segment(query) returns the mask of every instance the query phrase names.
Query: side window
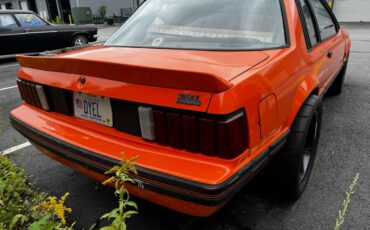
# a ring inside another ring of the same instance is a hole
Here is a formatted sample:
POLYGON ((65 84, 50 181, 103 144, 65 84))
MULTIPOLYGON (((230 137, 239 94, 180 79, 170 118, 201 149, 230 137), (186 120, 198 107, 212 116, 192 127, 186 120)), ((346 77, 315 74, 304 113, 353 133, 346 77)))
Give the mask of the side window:
POLYGON ((12 16, 8 14, 0 14, 0 27, 17 27, 17 25, 12 16))
POLYGON ((307 31, 309 38, 311 47, 318 43, 319 41, 319 39, 315 29, 313 16, 309 7, 306 3, 305 0, 300 0, 300 2, 302 13, 304 17, 305 23, 302 24, 302 26, 306 26, 307 31))
POLYGON ((336 34, 336 28, 335 24, 332 19, 330 14, 323 4, 321 0, 310 0, 311 3, 313 8, 314 13, 317 19, 318 24, 321 37, 322 40, 325 40, 327 38, 336 34))
POLYGON ((33 14, 28 13, 26 14, 15 14, 16 17, 21 25, 21 26, 28 27, 32 27, 45 26, 48 24, 40 18, 33 14))

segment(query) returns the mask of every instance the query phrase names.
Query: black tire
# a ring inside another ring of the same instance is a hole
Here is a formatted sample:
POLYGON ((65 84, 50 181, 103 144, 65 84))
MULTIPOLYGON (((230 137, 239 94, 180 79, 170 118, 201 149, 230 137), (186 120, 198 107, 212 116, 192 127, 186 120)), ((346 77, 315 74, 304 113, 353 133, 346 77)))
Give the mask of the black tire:
POLYGON ((340 72, 330 87, 326 93, 327 96, 337 96, 341 94, 345 77, 348 63, 348 56, 347 59, 345 63, 344 63, 342 68, 340 72))
POLYGON ((73 37, 72 42, 72 46, 77 46, 84 45, 88 44, 88 40, 86 36, 84 35, 77 35, 73 37))
POLYGON ((293 123, 287 142, 280 153, 276 157, 279 175, 282 181, 283 194, 291 201, 295 201, 299 199, 306 187, 310 177, 313 167, 320 136, 322 116, 322 101, 317 95, 311 95, 303 105, 293 123))

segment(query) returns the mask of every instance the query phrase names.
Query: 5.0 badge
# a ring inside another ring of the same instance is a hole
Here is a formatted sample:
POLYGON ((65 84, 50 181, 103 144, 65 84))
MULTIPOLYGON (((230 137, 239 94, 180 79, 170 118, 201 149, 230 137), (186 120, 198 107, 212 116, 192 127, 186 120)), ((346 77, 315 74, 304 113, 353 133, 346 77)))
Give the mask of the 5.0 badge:
POLYGON ((179 94, 176 102, 180 104, 184 104, 198 106, 202 105, 200 100, 199 95, 185 94, 181 94, 183 93, 179 94))

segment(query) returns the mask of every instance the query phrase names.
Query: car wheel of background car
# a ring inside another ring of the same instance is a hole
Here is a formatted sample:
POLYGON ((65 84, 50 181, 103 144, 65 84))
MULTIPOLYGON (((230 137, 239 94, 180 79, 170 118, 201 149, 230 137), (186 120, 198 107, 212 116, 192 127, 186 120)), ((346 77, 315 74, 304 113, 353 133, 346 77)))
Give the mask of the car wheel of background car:
POLYGON ((326 95, 331 96, 336 96, 341 94, 345 77, 346 72, 347 68, 348 60, 348 56, 347 59, 345 63, 344 63, 342 68, 340 72, 330 87, 326 93, 326 95))
POLYGON ((74 46, 78 46, 88 44, 88 40, 87 40, 86 36, 82 35, 79 35, 75 36, 72 40, 72 45, 74 46))
POLYGON ((291 132, 283 149, 276 157, 275 162, 275 168, 277 171, 284 193, 289 200, 296 201, 301 195, 307 186, 313 166, 320 136, 322 116, 322 101, 317 95, 311 95, 304 104, 300 110, 291 128, 291 132))

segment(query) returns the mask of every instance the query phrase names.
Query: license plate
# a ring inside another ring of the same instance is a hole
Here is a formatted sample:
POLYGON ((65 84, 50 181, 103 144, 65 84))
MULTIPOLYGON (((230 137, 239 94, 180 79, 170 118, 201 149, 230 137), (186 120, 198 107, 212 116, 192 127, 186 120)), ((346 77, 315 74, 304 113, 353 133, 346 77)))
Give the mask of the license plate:
POLYGON ((112 110, 109 97, 105 97, 87 94, 82 93, 78 92, 74 92, 74 113, 75 117, 91 121, 107 126, 112 127, 113 125, 112 114, 112 110))

